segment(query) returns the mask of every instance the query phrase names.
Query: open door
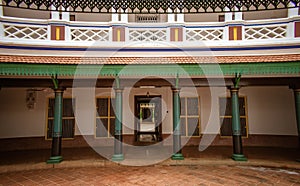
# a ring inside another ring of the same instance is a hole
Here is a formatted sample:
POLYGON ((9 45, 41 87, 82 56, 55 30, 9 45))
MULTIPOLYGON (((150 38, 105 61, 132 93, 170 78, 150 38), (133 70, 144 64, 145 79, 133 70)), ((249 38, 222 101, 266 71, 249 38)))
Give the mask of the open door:
POLYGON ((161 96, 136 96, 135 99, 135 115, 137 119, 136 118, 135 127, 135 141, 138 142, 157 142, 162 140, 162 135, 161 114, 161 96))

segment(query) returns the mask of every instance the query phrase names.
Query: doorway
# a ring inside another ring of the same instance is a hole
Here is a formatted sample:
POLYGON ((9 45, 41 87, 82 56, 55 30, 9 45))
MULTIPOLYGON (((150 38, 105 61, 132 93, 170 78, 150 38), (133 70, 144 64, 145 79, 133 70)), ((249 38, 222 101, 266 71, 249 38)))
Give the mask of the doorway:
POLYGON ((135 124, 135 128, 134 132, 135 138, 135 142, 144 142, 153 143, 157 142, 162 141, 162 137, 161 104, 161 96, 135 96, 135 118, 136 116, 135 124))

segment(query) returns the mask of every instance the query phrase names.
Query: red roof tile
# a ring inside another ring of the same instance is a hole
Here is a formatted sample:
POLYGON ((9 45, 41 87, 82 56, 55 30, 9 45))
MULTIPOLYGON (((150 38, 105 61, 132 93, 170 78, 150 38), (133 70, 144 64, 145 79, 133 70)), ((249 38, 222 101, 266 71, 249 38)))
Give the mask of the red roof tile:
POLYGON ((50 56, 29 56, 7 55, 0 55, 0 63, 26 63, 55 64, 176 64, 215 63, 244 63, 267 62, 273 62, 296 61, 300 61, 300 54, 292 54, 288 55, 271 55, 249 56, 218 56, 214 57, 210 56, 194 57, 186 57, 182 56, 174 57, 72 57, 50 56))

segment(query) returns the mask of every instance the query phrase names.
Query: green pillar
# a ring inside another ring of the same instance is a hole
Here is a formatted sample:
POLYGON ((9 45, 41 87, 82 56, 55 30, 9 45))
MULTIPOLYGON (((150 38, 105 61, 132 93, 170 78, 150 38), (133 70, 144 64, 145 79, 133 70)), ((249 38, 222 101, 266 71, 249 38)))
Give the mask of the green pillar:
POLYGON ((233 148, 233 152, 232 159, 236 161, 247 161, 247 159, 243 154, 242 144, 241 131, 240 117, 239 108, 239 96, 238 94, 239 88, 231 88, 231 96, 232 114, 232 132, 233 148))
POLYGON ((180 97, 179 92, 180 94, 180 89, 176 86, 177 87, 173 89, 173 152, 172 159, 175 160, 183 160, 184 158, 181 152, 181 133, 180 128, 181 130, 180 121, 180 97))
POLYGON ((63 159, 61 155, 61 150, 62 130, 62 122, 63 102, 63 89, 55 89, 55 103, 54 108, 55 106, 54 117, 53 131, 52 138, 52 143, 51 156, 47 162, 49 164, 51 164, 60 163, 63 159))
POLYGON ((115 90, 115 102, 116 100, 115 113, 116 118, 115 121, 115 130, 114 149, 114 154, 112 157, 112 161, 120 161, 124 160, 123 150, 122 139, 122 94, 123 90, 119 88, 119 84, 118 83, 120 81, 117 81, 117 88, 115 90))
POLYGON ((300 89, 295 89, 294 92, 295 105, 296 113, 297 131, 298 129, 298 144, 300 149, 300 89))

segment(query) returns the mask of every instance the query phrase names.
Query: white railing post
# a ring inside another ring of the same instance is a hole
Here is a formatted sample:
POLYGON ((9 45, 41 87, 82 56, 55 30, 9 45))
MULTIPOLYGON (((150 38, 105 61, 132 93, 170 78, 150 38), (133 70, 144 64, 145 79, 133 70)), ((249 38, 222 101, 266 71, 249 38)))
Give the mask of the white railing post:
POLYGON ((0 16, 1 18, 4 14, 3 13, 3 6, 1 6, 2 4, 2 0, 0 0, 0 16))
POLYGON ((174 23, 175 21, 175 14, 171 12, 173 11, 170 9, 168 9, 168 13, 169 11, 168 16, 168 21, 167 19, 168 23, 174 23))
MULTIPOLYGON (((294 31, 295 33, 295 22, 292 20, 290 21, 289 22, 287 26, 287 33, 286 37, 289 38, 294 38, 295 35, 294 31)), ((288 11, 288 18, 292 19, 292 18, 296 16, 298 16, 298 8, 289 8, 288 11)), ((291 6, 289 7, 294 7, 294 3, 291 2, 289 5, 291 6)))
POLYGON ((128 18, 127 9, 126 12, 121 14, 121 22, 124 23, 128 23, 128 18))
MULTIPOLYGON (((298 8, 297 7, 295 8, 289 8, 288 11, 288 17, 293 17, 298 15, 298 8)), ((294 3, 291 2, 289 5, 291 6, 289 7, 294 7, 294 3)))
POLYGON ((228 9, 226 6, 225 11, 227 11, 224 16, 224 20, 225 22, 232 21, 232 19, 233 13, 231 12, 227 12, 229 11, 229 7, 228 9))
POLYGON ((119 22, 119 14, 114 12, 116 12, 115 8, 114 10, 113 8, 112 13, 111 22, 119 22))
POLYGON ((184 10, 182 10, 182 13, 177 14, 177 22, 182 23, 184 23, 184 12, 183 14, 184 10))
POLYGON ((51 7, 51 19, 54 20, 59 20, 60 19, 59 12, 57 11, 55 11, 55 9, 53 5, 51 7))
MULTIPOLYGON (((224 25, 223 35, 223 39, 224 41, 228 41, 229 39, 229 28, 227 24, 226 26, 224 25)), ((226 12, 224 16, 224 19, 225 23, 228 22, 232 21, 232 19, 233 13, 231 12, 226 12)), ((225 11, 229 11, 229 10, 226 6, 225 11)))
MULTIPOLYGON (((69 24, 66 24, 65 27, 65 39, 66 41, 70 41, 71 39, 71 34, 69 24)), ((70 12, 68 10, 70 9, 66 9, 66 10, 62 12, 62 20, 68 22, 70 21, 70 12)))
MULTIPOLYGON (((4 30, 2 22, 0 22, 0 38, 3 38, 4 36, 4 30)), ((0 17, 4 16, 3 15, 3 6, 0 6, 0 17)), ((2 5, 2 0, 0 0, 0 5, 2 5)))

